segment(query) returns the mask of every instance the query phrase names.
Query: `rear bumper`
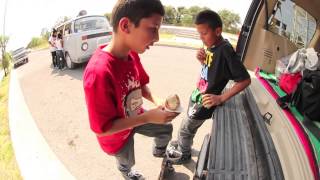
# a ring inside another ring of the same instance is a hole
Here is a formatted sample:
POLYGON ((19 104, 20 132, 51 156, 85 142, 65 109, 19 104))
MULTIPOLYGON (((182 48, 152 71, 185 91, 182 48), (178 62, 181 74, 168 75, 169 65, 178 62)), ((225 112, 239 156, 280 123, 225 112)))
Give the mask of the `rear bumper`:
POLYGON ((28 57, 24 57, 17 60, 14 60, 14 65, 24 63, 27 59, 28 61, 28 57))
POLYGON ((74 63, 83 63, 89 61, 90 57, 91 59, 92 54, 83 56, 80 58, 74 60, 74 63))

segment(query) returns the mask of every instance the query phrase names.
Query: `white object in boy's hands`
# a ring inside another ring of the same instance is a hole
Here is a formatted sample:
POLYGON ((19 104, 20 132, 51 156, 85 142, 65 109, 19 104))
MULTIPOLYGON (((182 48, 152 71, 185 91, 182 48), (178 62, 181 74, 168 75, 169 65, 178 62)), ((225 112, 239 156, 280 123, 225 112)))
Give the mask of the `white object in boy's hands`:
POLYGON ((175 95, 171 95, 166 98, 165 105, 165 110, 171 112, 181 112, 182 110, 182 109, 179 97, 177 96, 179 95, 173 94, 175 95))

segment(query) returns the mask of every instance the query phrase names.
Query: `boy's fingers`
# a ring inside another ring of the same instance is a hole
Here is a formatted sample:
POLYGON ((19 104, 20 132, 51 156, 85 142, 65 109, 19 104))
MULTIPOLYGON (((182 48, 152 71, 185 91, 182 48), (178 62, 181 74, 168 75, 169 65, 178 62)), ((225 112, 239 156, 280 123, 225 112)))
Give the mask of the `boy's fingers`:
POLYGON ((171 121, 172 120, 180 113, 170 112, 169 113, 171 114, 168 114, 166 119, 171 121))

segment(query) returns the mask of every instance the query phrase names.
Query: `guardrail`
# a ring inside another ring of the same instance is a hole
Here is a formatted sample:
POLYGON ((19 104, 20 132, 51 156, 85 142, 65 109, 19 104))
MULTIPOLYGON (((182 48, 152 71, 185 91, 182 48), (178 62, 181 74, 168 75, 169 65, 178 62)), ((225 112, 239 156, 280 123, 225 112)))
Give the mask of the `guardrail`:
MULTIPOLYGON (((179 37, 189 38, 194 39, 200 40, 199 34, 198 33, 196 29, 197 28, 187 27, 172 26, 166 25, 162 25, 160 29, 160 32, 163 33, 168 33, 173 34, 179 37)), ((238 36, 237 35, 223 32, 222 34, 224 38, 229 40, 231 44, 236 44, 238 40, 238 36)))
POLYGON ((175 26, 171 26, 163 25, 162 27, 161 25, 160 32, 162 33, 166 33, 175 34, 177 36, 182 37, 195 39, 200 40, 199 35, 195 28, 181 27, 175 26))

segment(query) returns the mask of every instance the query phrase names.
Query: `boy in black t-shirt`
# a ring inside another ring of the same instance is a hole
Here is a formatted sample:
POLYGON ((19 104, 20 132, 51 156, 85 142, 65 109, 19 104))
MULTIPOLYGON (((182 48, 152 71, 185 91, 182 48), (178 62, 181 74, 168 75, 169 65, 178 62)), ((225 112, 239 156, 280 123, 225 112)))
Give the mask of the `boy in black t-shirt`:
POLYGON ((196 29, 200 35, 200 37, 207 49, 201 48, 197 53, 197 58, 202 65, 199 82, 197 84, 197 88, 193 91, 190 98, 187 116, 182 123, 179 132, 177 141, 172 143, 173 145, 177 146, 177 149, 182 152, 182 157, 173 163, 177 164, 183 164, 188 162, 191 158, 191 147, 193 142, 193 138, 197 130, 203 123, 207 119, 211 117, 216 106, 218 106, 246 88, 251 82, 250 77, 248 73, 240 60, 240 57, 235 52, 233 48, 229 42, 223 39, 221 35, 222 31, 222 21, 218 14, 210 10, 204 10, 198 14, 195 20, 196 29), (236 82, 231 89, 221 94, 222 91, 230 79, 236 82))

